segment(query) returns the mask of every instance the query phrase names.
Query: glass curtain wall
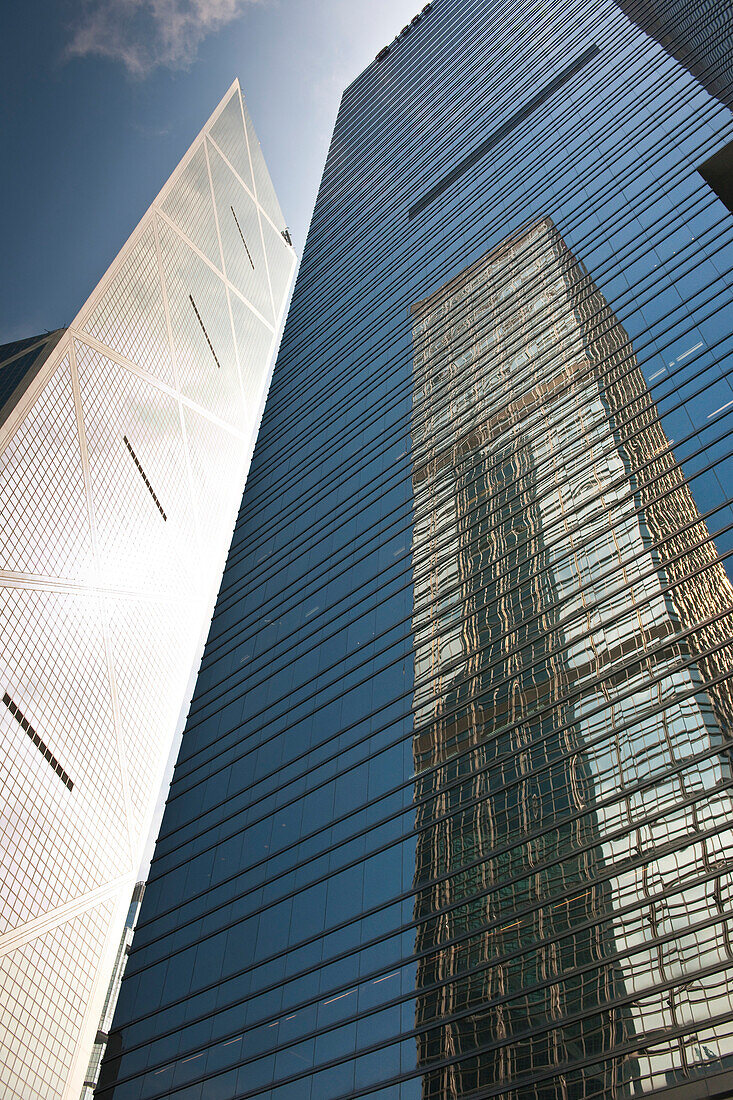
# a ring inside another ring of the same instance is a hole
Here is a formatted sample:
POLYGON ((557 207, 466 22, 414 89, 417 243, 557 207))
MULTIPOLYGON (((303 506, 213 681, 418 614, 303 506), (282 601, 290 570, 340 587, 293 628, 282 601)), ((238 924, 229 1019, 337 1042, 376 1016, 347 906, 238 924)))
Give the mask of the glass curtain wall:
MULTIPOLYGON (((733 456, 733 216, 699 169, 733 139, 733 116, 710 85, 710 66, 695 71, 613 0, 438 0, 426 6, 344 93, 222 587, 174 779, 99 1088, 99 1100, 490 1100, 606 1100, 680 1088, 684 1100, 732 1087, 731 815, 733 456)), ((685 9, 701 41, 713 33, 724 6, 685 9)))

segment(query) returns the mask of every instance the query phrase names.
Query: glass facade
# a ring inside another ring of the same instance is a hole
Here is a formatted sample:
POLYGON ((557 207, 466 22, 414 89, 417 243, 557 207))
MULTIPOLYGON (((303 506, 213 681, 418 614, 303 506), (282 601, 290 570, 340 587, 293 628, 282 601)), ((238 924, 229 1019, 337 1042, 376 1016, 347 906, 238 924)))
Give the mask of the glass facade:
MULTIPOLYGON (((733 381, 733 217, 699 169, 733 139, 733 118, 700 62, 683 61, 625 2, 434 0, 345 92, 178 761, 98 1089, 98 1100, 463 1100, 605 1100, 663 1091, 672 1100, 733 1091, 732 733, 733 727, 733 381)), ((731 61, 731 39, 717 32, 724 6, 659 5, 731 61)))
POLYGON ((733 107, 733 68, 730 45, 733 34, 733 11, 729 4, 708 0, 698 0, 693 5, 687 0, 619 0, 620 6, 633 21, 647 33, 651 35, 692 72, 707 89, 729 107, 733 107))
POLYGON ((2 738, 0 982, 0 1092, 5 1100, 78 1100, 163 779, 219 585, 254 443, 295 257, 237 83, 229 91, 69 329, 0 348, 0 588, 0 734, 2 738))

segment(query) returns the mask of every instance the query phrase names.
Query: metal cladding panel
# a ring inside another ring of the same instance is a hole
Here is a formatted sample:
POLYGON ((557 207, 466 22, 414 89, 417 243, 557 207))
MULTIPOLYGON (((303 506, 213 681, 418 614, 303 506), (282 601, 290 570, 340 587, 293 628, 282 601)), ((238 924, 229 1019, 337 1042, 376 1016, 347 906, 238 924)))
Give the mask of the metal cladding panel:
MULTIPOLYGON (((235 84, 67 332, 4 348, 0 381, 31 355, 32 379, 14 392, 0 427, 0 637, 0 734, 2 745, 0 966, 3 995, 0 1009, 5 1045, 0 1063, 0 1094, 20 1100, 79 1100, 124 922, 203 634, 208 624, 250 460, 287 288, 282 286, 273 305, 265 255, 243 293, 226 278, 205 137, 214 126, 228 155, 240 167, 250 162, 239 87, 235 84), (253 300, 269 307, 264 319, 253 300)), ((256 222, 257 203, 247 195, 256 222)))

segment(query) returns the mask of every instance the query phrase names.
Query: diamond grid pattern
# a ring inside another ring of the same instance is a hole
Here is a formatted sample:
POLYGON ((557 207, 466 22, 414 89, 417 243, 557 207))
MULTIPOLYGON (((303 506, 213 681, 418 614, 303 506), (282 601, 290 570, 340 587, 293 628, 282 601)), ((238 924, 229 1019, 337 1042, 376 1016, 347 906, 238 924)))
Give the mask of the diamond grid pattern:
MULTIPOLYGON (((7 706, 0 706, 0 915, 0 934, 18 935, 24 923, 66 905, 65 923, 0 958, 0 1016, 8 1043, 0 1053, 0 1095, 11 1100, 48 1100, 62 1093, 96 973, 114 903, 89 910, 84 895, 130 871, 141 851, 194 658, 235 520, 249 456, 249 445, 211 419, 215 415, 249 437, 267 378, 272 334, 184 240, 184 236, 221 271, 220 253, 203 137, 192 158, 175 176, 160 206, 178 229, 159 219, 165 276, 160 267, 151 208, 108 281, 95 291, 75 327, 111 350, 108 356, 72 334, 52 333, 48 340, 64 341, 42 368, 40 394, 0 454, 0 568, 37 575, 39 587, 30 588, 19 574, 0 603, 0 696, 5 690, 71 779, 70 791, 7 706), (95 527, 92 539, 74 399, 75 370, 78 381, 95 527), (247 403, 243 402, 228 297, 232 296, 237 342, 247 378, 247 403), (125 806, 118 737, 123 745, 130 814, 125 806), (178 382, 184 397, 200 406, 196 413, 160 385, 175 389, 178 382), (119 721, 116 731, 110 672, 114 675, 119 721), (162 279, 170 297, 171 348, 162 279), (182 410, 189 439, 187 451, 181 424, 182 410), (68 356, 74 338, 75 368, 68 356)), ((253 297, 270 307, 258 215, 251 198, 217 152, 220 172, 252 238, 258 278, 249 286, 253 297)), ((237 89, 213 126, 230 163, 252 183, 237 89)), ((39 341, 16 342, 18 357, 39 341)), ((227 233, 238 232, 230 212, 227 233)))
POLYGON ((139 241, 82 327, 84 331, 133 362, 149 373, 172 385, 174 381, 161 284, 156 253, 152 222, 141 236, 139 241))
POLYGON ((262 228, 275 308, 278 313, 281 309, 290 278, 293 266, 293 253, 282 237, 266 220, 262 218, 262 228))
POLYGON ((241 367, 243 384, 248 417, 256 415, 261 395, 262 381, 262 363, 268 359, 273 335, 256 316, 236 295, 232 294, 230 298, 234 329, 241 367))
POLYGON ((92 567, 92 551, 69 365, 68 355, 57 368, 0 457, 0 512, 4 520, 0 532, 0 568, 56 576, 88 575, 92 567), (65 531, 64 539, 57 538, 57 525, 65 531))
POLYGON ((209 155, 227 277, 236 288, 264 316, 272 322, 272 306, 266 277, 259 216, 256 205, 213 147, 209 155))
POLYGON ((197 566, 194 526, 188 490, 185 456, 177 400, 83 344, 77 344, 77 359, 99 549, 98 571, 104 586, 156 592, 186 591, 197 566), (164 520, 142 475, 123 442, 126 435, 168 518, 164 520))
POLYGON ((3 751, 0 760, 3 791, 0 899, 0 931, 4 932, 107 881, 129 865, 125 812, 98 596, 69 593, 7 589, 0 610, 0 632, 5 642, 0 670, 3 691, 7 691, 75 783, 70 794, 29 737, 3 705, 0 712, 3 751), (26 638, 34 639, 31 653, 24 644, 26 638))
POLYGON ((243 103, 243 108, 253 172, 257 199, 270 218, 278 229, 285 228, 285 222, 265 161, 247 106, 243 103))
POLYGON ((161 249, 167 289, 178 374, 182 394, 236 426, 242 423, 244 414, 226 291, 223 281, 168 227, 161 223, 160 229, 161 249))
POLYGON ((229 101, 210 131, 211 136, 221 151, 246 185, 254 192, 252 176, 246 142, 239 91, 235 91, 229 101))
POLYGON ((195 152, 160 207, 184 234, 217 268, 221 269, 221 260, 205 153, 203 145, 195 152))
POLYGON ((192 410, 185 408, 184 413, 194 488, 194 497, 201 530, 205 536, 208 531, 233 522, 239 502, 239 478, 220 478, 212 462, 212 456, 217 454, 221 456, 226 468, 234 473, 242 468, 245 460, 245 445, 241 440, 192 410))
POLYGON ((178 716, 182 695, 193 658, 191 633, 187 626, 190 610, 150 601, 106 598, 105 602, 112 643, 113 663, 117 689, 134 827, 137 833, 145 824, 150 808, 150 795, 160 781, 159 773, 167 755, 160 748, 168 744, 178 716))
POLYGON ((2 999, 4 1028, 0 1040, 0 1063, 3 1067, 3 1100, 29 1100, 35 1096, 48 1100, 62 1093, 84 1017, 84 1007, 89 997, 104 945, 107 927, 114 907, 112 902, 105 902, 0 958, 0 995, 2 999), (49 1018, 53 1020, 52 1028, 47 1027, 49 1018))

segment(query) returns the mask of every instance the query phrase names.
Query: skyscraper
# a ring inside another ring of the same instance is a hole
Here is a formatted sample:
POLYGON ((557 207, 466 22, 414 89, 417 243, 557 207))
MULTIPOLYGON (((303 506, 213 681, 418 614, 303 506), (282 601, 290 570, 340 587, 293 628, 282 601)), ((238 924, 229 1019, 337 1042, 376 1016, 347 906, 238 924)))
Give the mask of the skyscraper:
POLYGON ((115 959, 112 975, 103 1006, 98 1028, 83 1085, 80 1100, 91 1100, 97 1081, 107 1041, 107 1036, 112 1022, 132 938, 144 891, 144 882, 139 882, 135 886, 125 922, 123 933, 115 959))
MULTIPOLYGON (((606 1100, 656 1092, 683 1100, 733 1090, 730 734, 733 722, 732 447, 731 213, 701 168, 733 138, 733 119, 705 82, 614 3, 434 0, 345 91, 160 835, 98 1091, 99 1100, 428 1100, 606 1100)), ((704 40, 711 10, 688 5, 683 13, 704 40)))
POLYGON ((0 928, 1 1041, 0 1092, 5 1100, 78 1100, 166 767, 214 603, 249 464, 295 258, 252 124, 235 83, 69 328, 0 348, 0 635, 0 729, 2 736, 2 924, 0 928))

